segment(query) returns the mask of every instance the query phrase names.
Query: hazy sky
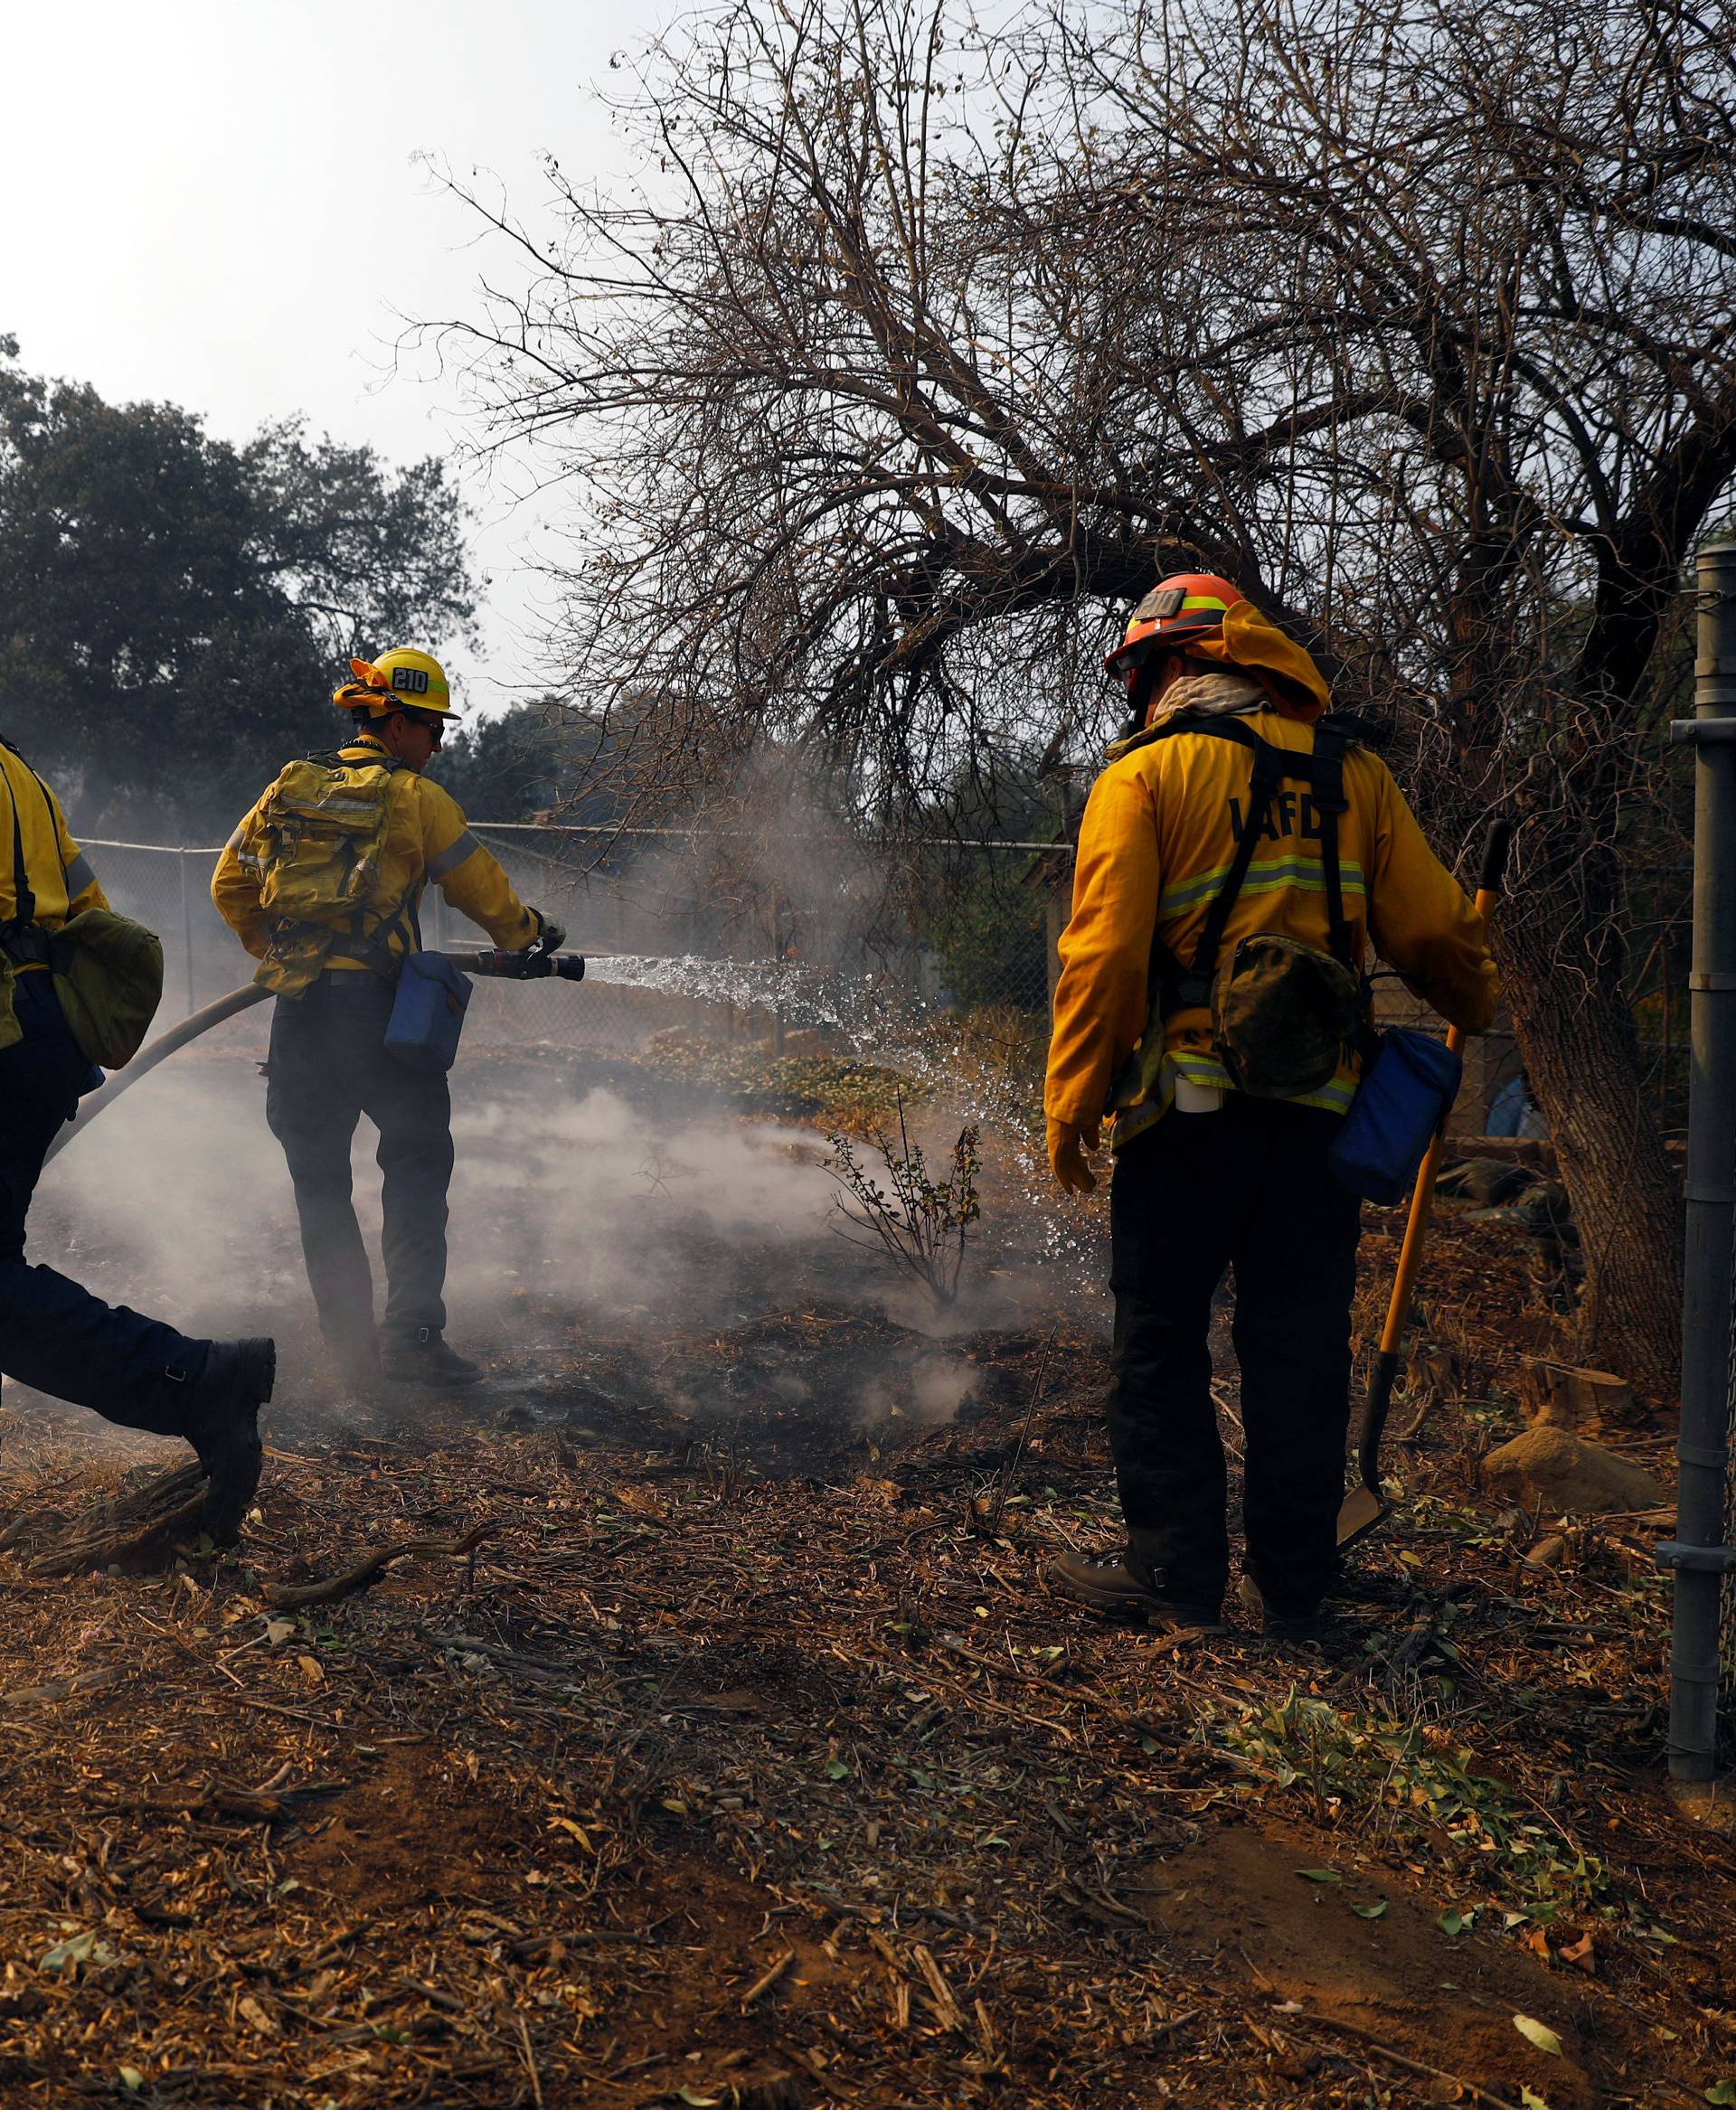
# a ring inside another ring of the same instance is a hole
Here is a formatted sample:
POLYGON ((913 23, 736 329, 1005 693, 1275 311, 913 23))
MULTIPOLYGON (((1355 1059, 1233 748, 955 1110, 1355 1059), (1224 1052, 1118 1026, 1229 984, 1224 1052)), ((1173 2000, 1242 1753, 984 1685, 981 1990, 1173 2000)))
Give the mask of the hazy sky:
MULTIPOLYGON (((25 369, 90 381, 112 400, 167 399, 203 414, 214 434, 241 440, 263 422, 299 411, 342 441, 373 443, 393 460, 447 450, 458 423, 455 389, 387 372, 400 317, 471 314, 483 259, 475 224, 414 160, 419 149, 444 157, 458 174, 491 171, 528 212, 543 195, 537 155, 552 149, 572 179, 608 178, 622 150, 588 89, 609 78, 610 52, 637 44, 684 10, 672 0, 88 0, 64 6, 5 7, 5 80, 0 90, 0 331, 17 335, 25 369)), ((535 589, 515 573, 536 522, 497 485, 470 491, 486 515, 477 550, 495 582, 486 616, 486 653, 448 655, 467 702, 490 709, 534 675, 535 589)))

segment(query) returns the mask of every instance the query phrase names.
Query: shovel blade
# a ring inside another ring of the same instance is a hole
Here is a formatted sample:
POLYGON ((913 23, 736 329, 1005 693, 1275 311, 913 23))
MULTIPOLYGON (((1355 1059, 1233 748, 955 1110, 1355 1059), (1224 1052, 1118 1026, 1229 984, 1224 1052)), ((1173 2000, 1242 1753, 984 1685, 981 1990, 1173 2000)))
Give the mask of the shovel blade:
POLYGON ((1338 1513, 1336 1531, 1336 1544, 1341 1551, 1356 1543, 1373 1531, 1391 1515, 1392 1506, 1373 1489, 1364 1484, 1354 1489, 1344 1497, 1338 1513))

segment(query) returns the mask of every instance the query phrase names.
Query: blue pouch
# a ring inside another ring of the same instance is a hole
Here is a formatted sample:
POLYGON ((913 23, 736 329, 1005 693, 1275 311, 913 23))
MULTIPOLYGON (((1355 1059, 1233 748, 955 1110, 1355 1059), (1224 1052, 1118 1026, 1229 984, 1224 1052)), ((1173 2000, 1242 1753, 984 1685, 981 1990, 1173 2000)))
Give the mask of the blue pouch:
POLYGON ((465 1012, 472 994, 467 977, 444 954, 434 951, 417 951, 405 957, 383 1042, 389 1054, 410 1069, 437 1075, 449 1070, 457 1055, 465 1012))
POLYGON ((1376 1203, 1389 1204, 1402 1200, 1411 1186, 1432 1138, 1442 1126, 1457 1095, 1464 1068, 1459 1055, 1429 1034, 1415 1029, 1392 1028, 1382 1034, 1330 1151, 1329 1164, 1335 1179, 1347 1191, 1376 1203))

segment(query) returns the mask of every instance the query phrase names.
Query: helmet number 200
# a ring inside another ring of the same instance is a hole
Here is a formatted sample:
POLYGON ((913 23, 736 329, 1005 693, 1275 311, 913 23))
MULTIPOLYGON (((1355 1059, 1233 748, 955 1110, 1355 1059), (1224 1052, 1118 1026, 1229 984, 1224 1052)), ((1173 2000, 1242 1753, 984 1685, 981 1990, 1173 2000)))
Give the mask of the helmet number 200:
POLYGON ((401 665, 393 668, 392 675, 392 685, 394 691, 420 694, 428 692, 430 679, 425 670, 401 665))

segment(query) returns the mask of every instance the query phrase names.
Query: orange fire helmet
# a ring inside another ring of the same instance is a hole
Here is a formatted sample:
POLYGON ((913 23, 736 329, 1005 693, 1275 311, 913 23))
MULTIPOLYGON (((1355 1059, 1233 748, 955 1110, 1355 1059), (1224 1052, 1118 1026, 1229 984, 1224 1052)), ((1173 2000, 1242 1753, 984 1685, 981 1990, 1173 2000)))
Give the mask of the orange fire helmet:
POLYGON ((1235 585, 1219 575, 1184 573, 1171 575, 1159 581, 1133 609, 1122 643, 1104 659, 1105 671, 1110 677, 1131 684, 1141 669, 1158 655, 1185 646, 1191 641, 1221 632, 1226 610, 1246 598, 1235 585))

